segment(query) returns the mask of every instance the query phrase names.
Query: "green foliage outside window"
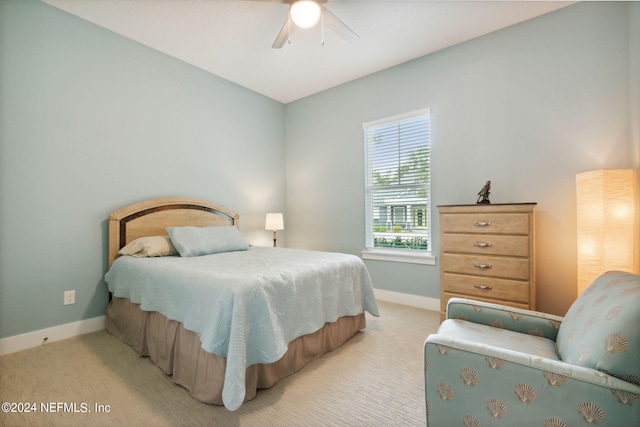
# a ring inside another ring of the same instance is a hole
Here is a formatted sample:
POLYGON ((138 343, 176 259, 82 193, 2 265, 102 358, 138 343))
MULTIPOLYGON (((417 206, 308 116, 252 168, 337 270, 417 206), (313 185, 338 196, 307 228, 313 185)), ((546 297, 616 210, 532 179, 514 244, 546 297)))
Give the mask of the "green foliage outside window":
POLYGON ((392 237, 374 236, 374 247, 383 247, 390 248, 403 249, 424 250, 428 249, 428 242, 426 238, 421 236, 413 237, 399 237, 401 236, 392 237))

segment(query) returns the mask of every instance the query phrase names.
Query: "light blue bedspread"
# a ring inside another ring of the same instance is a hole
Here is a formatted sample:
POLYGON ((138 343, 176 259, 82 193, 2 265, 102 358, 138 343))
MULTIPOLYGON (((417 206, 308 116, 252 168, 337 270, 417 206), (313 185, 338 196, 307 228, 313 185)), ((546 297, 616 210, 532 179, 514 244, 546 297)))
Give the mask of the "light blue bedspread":
POLYGON ((285 354, 289 342, 300 336, 317 331, 327 322, 333 322, 343 316, 357 315, 365 310, 375 316, 379 315, 369 275, 361 259, 352 255, 280 248, 252 247, 248 250, 185 258, 180 257, 138 258, 124 256, 117 259, 104 278, 115 297, 127 298, 146 311, 156 311, 168 318, 182 323, 185 328, 199 334, 204 351, 227 357, 227 364, 222 396, 225 407, 233 411, 242 404, 245 394, 245 369, 254 364, 275 362, 285 354))

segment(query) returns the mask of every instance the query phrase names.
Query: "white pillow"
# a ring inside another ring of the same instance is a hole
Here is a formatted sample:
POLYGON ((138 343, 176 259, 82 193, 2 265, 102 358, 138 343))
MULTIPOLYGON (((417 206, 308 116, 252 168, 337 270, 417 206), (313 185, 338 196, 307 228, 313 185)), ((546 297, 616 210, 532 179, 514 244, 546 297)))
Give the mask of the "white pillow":
POLYGON ((177 255, 178 254, 171 242, 169 236, 151 236, 135 239, 122 248, 119 252, 120 255, 127 255, 137 257, 153 257, 177 255))
POLYGON ((178 253, 183 257, 187 257, 205 255, 223 252, 240 251, 249 249, 249 245, 235 226, 223 226, 201 227, 186 226, 182 227, 168 227, 167 230, 171 238, 171 240, 178 253))

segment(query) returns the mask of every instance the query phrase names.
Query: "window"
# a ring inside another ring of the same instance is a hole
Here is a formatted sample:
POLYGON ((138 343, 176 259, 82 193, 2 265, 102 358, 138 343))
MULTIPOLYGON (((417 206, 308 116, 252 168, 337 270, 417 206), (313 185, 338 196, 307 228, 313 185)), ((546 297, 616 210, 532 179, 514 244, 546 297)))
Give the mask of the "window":
POLYGON ((427 109, 364 124, 366 187, 366 244, 367 250, 363 252, 363 258, 428 263, 434 263, 430 256, 431 244, 430 219, 430 111, 427 109))

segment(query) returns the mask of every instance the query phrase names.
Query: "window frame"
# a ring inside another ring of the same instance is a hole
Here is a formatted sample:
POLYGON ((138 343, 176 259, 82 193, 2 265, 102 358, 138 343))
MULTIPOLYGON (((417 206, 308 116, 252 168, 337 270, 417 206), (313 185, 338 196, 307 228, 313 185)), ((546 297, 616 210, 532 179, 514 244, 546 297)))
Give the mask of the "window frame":
MULTIPOLYGON (((426 206, 423 211, 427 217, 421 219, 426 222, 427 235, 428 249, 404 249, 381 247, 375 247, 374 234, 375 217, 379 219, 382 214, 378 206, 374 206, 371 193, 374 187, 370 184, 370 173, 368 129, 372 128, 427 116, 429 129, 427 133, 427 148, 430 152, 431 142, 431 112, 429 108, 422 109, 369 122, 363 123, 363 129, 365 164, 365 248, 362 252, 363 259, 435 265, 435 257, 432 251, 431 218, 431 193, 430 176, 426 183, 417 185, 410 184, 406 188, 424 188, 426 192, 426 206)), ((403 184, 389 185, 389 189, 395 187, 402 188, 403 184)), ((429 155, 429 172, 431 168, 431 159, 429 155)), ((411 215, 412 222, 418 221, 411 215)), ((414 209, 423 209, 421 206, 414 209)))

